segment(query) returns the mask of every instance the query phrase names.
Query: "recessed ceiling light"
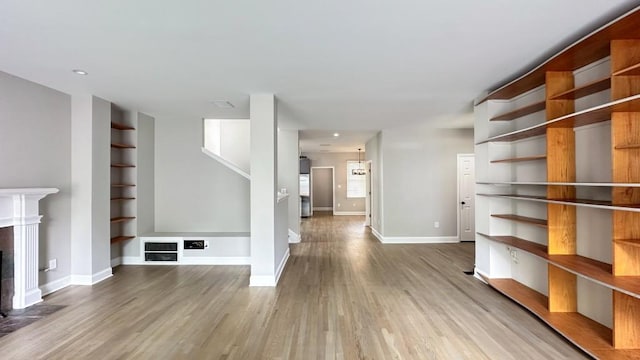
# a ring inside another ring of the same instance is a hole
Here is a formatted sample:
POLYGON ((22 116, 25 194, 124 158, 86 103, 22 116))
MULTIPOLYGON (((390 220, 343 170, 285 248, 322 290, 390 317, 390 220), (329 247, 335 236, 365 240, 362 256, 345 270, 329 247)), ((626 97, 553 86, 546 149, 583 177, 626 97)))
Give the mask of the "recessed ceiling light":
POLYGON ((333 134, 334 137, 339 137, 340 135, 340 134, 336 132, 336 133, 333 134))
POLYGON ((74 69, 72 70, 75 74, 82 75, 88 75, 88 72, 85 71, 80 69, 74 69))
POLYGON ((211 102, 216 105, 219 108, 232 108, 236 107, 229 101, 225 100, 215 100, 211 102))

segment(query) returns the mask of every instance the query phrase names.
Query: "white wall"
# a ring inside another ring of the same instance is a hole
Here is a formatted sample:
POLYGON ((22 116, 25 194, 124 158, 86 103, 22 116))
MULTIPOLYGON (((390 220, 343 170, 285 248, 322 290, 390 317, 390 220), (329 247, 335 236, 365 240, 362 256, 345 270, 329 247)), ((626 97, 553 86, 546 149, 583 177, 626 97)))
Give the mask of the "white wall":
POLYGON ((297 241, 300 233, 300 224, 299 209, 300 205, 299 190, 299 150, 298 131, 281 129, 278 133, 278 189, 286 188, 289 195, 288 200, 288 227, 295 239, 289 239, 292 241, 297 241))
POLYGON ((236 173, 202 153, 203 125, 201 118, 179 119, 156 117, 155 122, 155 232, 246 232, 250 231, 249 185, 249 180, 236 173))
POLYGON ((440 237, 457 236, 457 153, 474 153, 473 129, 436 129, 422 123, 416 126, 387 129, 382 131, 382 140, 379 144, 383 159, 382 172, 384 176, 383 193, 383 236, 388 237, 440 237), (440 228, 433 227, 436 221, 440 223, 440 228))
MULTIPOLYGON (((335 211, 338 215, 341 212, 358 212, 364 213, 365 209, 365 198, 347 198, 347 161, 358 161, 358 152, 352 153, 302 153, 311 160, 311 167, 326 166, 333 166, 335 169, 335 187, 334 185, 335 211)), ((365 153, 360 153, 361 160, 365 159, 365 153)))
POLYGON ((71 229, 71 99, 69 95, 11 75, 0 71, 0 143, 2 147, 0 154, 0 188, 35 187, 55 187, 60 189, 59 193, 48 196, 40 202, 40 211, 44 216, 40 225, 40 266, 44 267, 48 259, 58 259, 58 268, 54 271, 39 274, 40 285, 69 276, 71 269, 70 247, 71 229))

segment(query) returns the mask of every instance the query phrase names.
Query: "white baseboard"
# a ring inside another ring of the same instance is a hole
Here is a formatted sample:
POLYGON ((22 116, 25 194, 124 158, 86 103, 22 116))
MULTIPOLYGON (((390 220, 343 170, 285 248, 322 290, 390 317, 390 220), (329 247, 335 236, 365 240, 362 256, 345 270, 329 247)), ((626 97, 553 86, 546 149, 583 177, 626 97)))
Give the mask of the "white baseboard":
POLYGON ((142 260, 143 259, 139 256, 123 256, 121 259, 121 265, 140 265, 144 263, 142 260))
POLYGON ((276 271, 276 275, 250 275, 250 282, 249 287, 274 287, 276 286, 290 256, 290 252, 288 248, 285 254, 276 271))
POLYGON ((458 243, 459 241, 458 236, 438 236, 436 237, 383 237, 381 242, 385 244, 427 244, 450 243, 458 243))
POLYGON ((122 257, 119 257, 111 259, 111 266, 112 268, 116 267, 120 265, 122 265, 122 257))
POLYGON ((299 243, 301 240, 300 235, 296 233, 290 229, 288 229, 288 242, 291 243, 299 243))
POLYGON ((113 276, 111 267, 98 272, 91 275, 70 275, 70 285, 93 285, 102 281, 112 276, 113 276))
POLYGON ((313 207, 313 210, 316 211, 332 211, 333 209, 333 207, 313 207))
POLYGON ((121 265, 170 265, 174 266, 187 265, 250 265, 250 257, 189 257, 183 256, 180 260, 180 262, 152 262, 154 261, 147 262, 143 261, 141 257, 135 256, 130 256, 126 257, 122 257, 121 265))
POLYGON ((275 287, 276 285, 276 281, 275 276, 271 275, 265 275, 259 276, 254 275, 250 276, 250 282, 249 286, 252 287, 275 287))
POLYGON ((375 228, 371 227, 372 234, 382 243, 383 243, 383 238, 382 234, 379 233, 375 228))
POLYGON ((180 263, 174 265, 250 265, 250 257, 185 257, 183 256, 180 263))
MULTIPOLYGON (((40 289, 39 288, 35 288, 30 290, 25 293, 24 300, 24 308, 28 307, 41 302, 43 301, 42 297, 42 293, 40 289)), ((15 296, 13 305, 15 309, 19 309, 15 301, 15 296)))
POLYGON ((482 271, 477 269, 477 268, 478 267, 474 268, 474 277, 485 283, 487 283, 483 276, 487 278, 491 278, 487 274, 482 271))
POLYGON ((362 216, 366 215, 366 212, 364 211, 335 211, 333 215, 336 216, 351 216, 358 215, 358 216, 362 215, 362 216))
POLYGON ((449 243, 458 243, 459 241, 458 236, 449 236, 427 237, 386 237, 379 233, 375 228, 371 227, 372 234, 383 244, 426 244, 449 243))
POLYGON ((286 251, 276 271, 276 275, 275 282, 277 286, 277 284, 280 278, 290 256, 290 250, 288 246, 286 250, 286 251))
POLYGON ((70 285, 71 285, 71 276, 66 276, 62 278, 57 280, 55 280, 40 286, 40 290, 41 290, 43 296, 47 295, 62 289, 70 285))

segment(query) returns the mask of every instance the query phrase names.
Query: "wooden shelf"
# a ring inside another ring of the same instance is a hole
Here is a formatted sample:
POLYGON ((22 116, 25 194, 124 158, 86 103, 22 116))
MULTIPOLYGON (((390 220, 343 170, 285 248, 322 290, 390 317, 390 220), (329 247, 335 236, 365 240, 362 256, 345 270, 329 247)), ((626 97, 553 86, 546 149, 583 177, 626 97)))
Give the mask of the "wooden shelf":
POLYGON ((612 76, 639 76, 640 74, 640 63, 629 66, 629 67, 620 70, 613 73, 612 76))
POLYGON ((618 150, 625 149, 640 149, 640 144, 628 144, 624 145, 618 145, 614 147, 614 148, 618 150))
POLYGON ((636 298, 640 298, 640 277, 632 276, 616 276, 612 275, 612 265, 578 255, 548 255, 548 251, 546 246, 512 236, 494 236, 478 233, 480 235, 494 241, 499 242, 520 249, 545 260, 549 263, 564 270, 600 284, 604 286, 636 298))
POLYGON ((120 188, 127 187, 134 187, 137 185, 133 184, 111 184, 111 187, 116 187, 120 188))
POLYGON ((136 147, 137 146, 127 144, 117 143, 112 143, 111 146, 112 148, 123 149, 135 149, 136 147))
POLYGON ((640 239, 615 239, 614 241, 615 243, 627 245, 636 247, 640 247, 640 239))
POLYGON ((134 200, 137 198, 133 197, 116 197, 109 199, 112 201, 123 201, 134 200))
POLYGON ((476 195, 483 196, 494 197, 518 200, 530 201, 554 204, 568 205, 613 210, 617 210, 635 212, 640 212, 640 204, 630 204, 618 205, 620 204, 613 205, 611 201, 596 200, 588 199, 547 199, 546 197, 538 196, 521 195, 513 194, 487 194, 479 193, 476 195))
POLYGON ((136 166, 132 164, 115 163, 110 165, 112 166, 110 167, 117 168, 135 168, 136 166))
POLYGON ((518 222, 529 224, 540 227, 546 228, 548 227, 547 220, 528 217, 511 214, 493 214, 490 216, 494 217, 513 221, 518 222))
POLYGON ((115 217, 110 219, 111 224, 112 223, 116 223, 123 222, 135 219, 135 217, 126 217, 123 216, 119 217, 115 217))
POLYGON ((477 145, 490 142, 509 142, 532 137, 545 134, 547 128, 573 128, 610 120, 612 112, 633 112, 640 111, 640 95, 635 95, 629 97, 607 103, 547 121, 547 122, 519 130, 489 138, 476 144, 477 145))
POLYGON ((479 103, 492 99, 509 99, 541 86, 545 84, 545 75, 547 71, 573 71, 608 56, 610 52, 610 41, 614 39, 635 39, 640 38, 640 27, 636 25, 640 22, 640 12, 636 9, 600 28, 564 49, 537 67, 514 80, 509 82, 488 94, 479 103))
POLYGON ((548 325, 557 331, 578 347, 592 356, 601 359, 636 359, 640 357, 640 350, 615 350, 612 345, 612 330, 578 313, 573 312, 565 313, 555 313, 549 312, 547 306, 548 300, 546 296, 512 279, 491 279, 483 277, 490 286, 531 312, 548 325))
POLYGON ((111 122, 111 127, 112 129, 121 130, 135 130, 135 128, 131 126, 118 123, 114 122, 111 122))
POLYGON ((490 235, 479 233, 478 234, 491 240, 505 244, 525 251, 537 256, 541 257, 546 259, 548 251, 547 246, 512 236, 502 236, 490 235))
POLYGON ((591 187, 640 187, 640 183, 603 183, 581 182, 476 182, 476 184, 485 185, 512 186, 510 185, 537 186, 568 186, 591 187))
POLYGON ((546 159, 547 155, 533 155, 535 156, 518 157, 514 158, 510 158, 495 160, 490 161, 490 163, 502 163, 521 162, 528 161, 541 160, 546 159))
POLYGON ((519 109, 514 110, 494 117, 489 120, 491 121, 509 121, 531 114, 541 111, 545 109, 545 101, 532 104, 519 109))
POLYGON ((611 85, 611 78, 607 77, 572 89, 567 91, 565 91, 551 97, 550 96, 550 100, 558 100, 562 99, 567 100, 574 100, 583 97, 605 90, 610 89, 611 85))
POLYGON ((133 239, 136 237, 134 236, 115 236, 117 237, 112 237, 110 241, 111 244, 117 243, 119 242, 128 240, 133 239))

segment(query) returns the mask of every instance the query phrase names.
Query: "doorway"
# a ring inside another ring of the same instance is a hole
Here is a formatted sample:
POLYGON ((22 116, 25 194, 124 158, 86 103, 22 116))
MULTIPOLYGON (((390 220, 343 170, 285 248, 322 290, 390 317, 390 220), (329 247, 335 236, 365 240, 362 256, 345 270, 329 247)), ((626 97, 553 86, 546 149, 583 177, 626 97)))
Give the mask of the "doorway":
POLYGON ((334 167, 322 166, 317 167, 311 167, 310 176, 310 186, 311 190, 310 193, 311 213, 312 217, 314 211, 330 211, 333 215, 335 207, 335 193, 334 186, 335 182, 334 167))
POLYGON ((475 154, 458 154, 457 159, 458 207, 458 232, 460 241, 475 241, 475 154))

